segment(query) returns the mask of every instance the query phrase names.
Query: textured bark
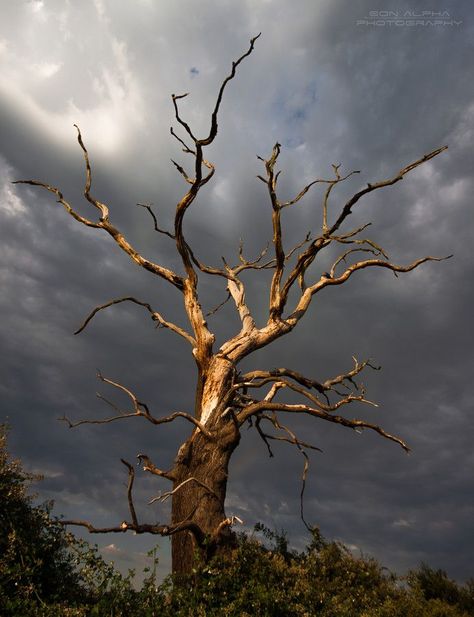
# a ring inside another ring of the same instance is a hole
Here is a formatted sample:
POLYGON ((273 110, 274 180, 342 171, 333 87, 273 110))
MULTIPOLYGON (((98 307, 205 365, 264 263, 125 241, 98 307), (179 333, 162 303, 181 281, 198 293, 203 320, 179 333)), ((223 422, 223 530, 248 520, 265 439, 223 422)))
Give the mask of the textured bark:
POLYGON ((172 525, 191 519, 195 522, 206 536, 206 538, 198 538, 190 531, 173 534, 172 539, 172 569, 175 574, 189 573, 192 568, 194 557, 199 550, 204 558, 212 556, 218 548, 232 545, 233 536, 229 526, 219 527, 226 518, 224 507, 228 476, 228 467, 231 456, 239 440, 239 434, 229 430, 227 439, 223 440, 218 444, 209 441, 201 433, 197 434, 181 447, 176 464, 175 471, 177 478, 174 484, 174 489, 190 478, 195 478, 177 490, 172 499, 172 525))
POLYGON ((225 407, 235 374, 234 365, 225 358, 213 356, 205 370, 201 368, 198 372, 198 382, 196 390, 196 416, 205 427, 212 432, 213 437, 209 438, 198 428, 193 434, 180 448, 173 470, 174 478, 172 504, 172 525, 179 525, 182 521, 193 520, 199 527, 204 537, 188 532, 174 534, 172 538, 172 564, 173 572, 180 574, 188 572, 192 569, 193 557, 197 549, 204 551, 208 557, 219 547, 231 542, 232 534, 228 525, 221 526, 226 519, 224 505, 226 493, 229 461, 234 450, 240 440, 239 428, 233 417, 225 414, 225 407))

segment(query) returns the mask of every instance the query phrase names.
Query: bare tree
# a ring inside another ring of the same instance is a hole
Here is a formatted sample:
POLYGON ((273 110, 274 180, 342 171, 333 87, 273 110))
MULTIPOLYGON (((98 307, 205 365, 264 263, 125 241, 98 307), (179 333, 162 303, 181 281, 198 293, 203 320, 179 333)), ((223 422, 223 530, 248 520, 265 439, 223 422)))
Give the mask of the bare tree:
POLYGON ((234 517, 227 517, 224 509, 229 461, 241 438, 241 428, 248 423, 255 427, 271 454, 271 440, 280 440, 294 445, 305 457, 303 484, 307 469, 307 450, 314 447, 303 441, 283 422, 282 417, 304 414, 358 431, 368 429, 408 450, 404 441, 375 424, 343 414, 352 402, 372 405, 358 379, 364 369, 376 367, 368 360, 360 361, 354 358, 352 369, 321 382, 287 367, 238 372, 239 363, 257 350, 288 334, 299 324, 316 295, 327 287, 342 285, 356 273, 367 268, 384 268, 396 274, 409 272, 426 262, 447 259, 427 256, 406 265, 392 264, 383 248, 363 234, 370 223, 356 228, 344 228, 349 216, 364 195, 398 183, 410 172, 442 152, 446 146, 433 151, 404 167, 388 179, 366 185, 343 204, 336 216, 329 215, 329 200, 336 186, 359 172, 355 170, 342 176, 339 165, 333 165, 333 178, 312 180, 292 200, 280 201, 277 190, 279 173, 276 168, 281 146, 277 142, 267 159, 259 157, 265 171, 258 177, 267 188, 273 229, 271 253, 265 248, 255 260, 246 259, 241 243, 236 266, 225 262, 219 267, 203 264, 188 243, 183 230, 185 215, 201 190, 214 177, 215 165, 205 158, 204 151, 217 137, 219 112, 225 90, 240 65, 253 51, 258 36, 251 40, 248 50, 232 64, 231 70, 220 87, 211 117, 209 135, 199 138, 180 114, 179 103, 185 95, 172 95, 177 130, 171 127, 171 133, 192 161, 194 169, 191 175, 177 162, 172 162, 189 187, 176 207, 173 232, 161 229, 150 205, 139 204, 148 210, 157 232, 169 237, 174 243, 183 265, 182 273, 175 272, 144 257, 112 222, 108 206, 91 195, 91 167, 88 153, 77 125, 78 142, 84 154, 86 174, 84 197, 99 214, 94 220, 80 215, 66 199, 60 189, 35 179, 16 182, 40 187, 52 193, 71 216, 83 225, 106 232, 136 264, 169 283, 180 294, 189 322, 188 330, 176 325, 145 302, 130 296, 119 298, 96 307, 76 332, 81 332, 98 312, 119 303, 132 302, 145 308, 157 324, 172 331, 188 343, 197 367, 197 380, 194 411, 175 411, 165 416, 157 416, 128 387, 99 374, 99 380, 128 395, 131 408, 125 412, 109 401, 115 412, 106 419, 73 421, 63 418, 71 427, 83 424, 102 424, 139 416, 156 426, 182 418, 190 424, 191 433, 182 444, 170 470, 159 469, 148 455, 140 453, 137 458, 146 472, 168 480, 173 487, 158 499, 172 498, 172 516, 169 524, 139 522, 133 500, 134 466, 122 459, 130 475, 127 489, 130 519, 108 528, 98 528, 88 521, 72 520, 63 523, 85 527, 92 533, 124 532, 149 533, 172 537, 172 560, 174 573, 189 571, 196 546, 210 552, 231 542, 234 517), (215 350, 215 338, 199 300, 199 278, 204 275, 221 278, 240 318, 241 329, 215 350), (296 205, 318 183, 325 186, 321 207, 321 226, 314 235, 308 234, 300 244, 289 249, 284 245, 282 211, 296 205), (246 302, 245 287, 241 275, 248 270, 268 270, 272 272, 268 302, 268 320, 259 328, 246 302), (329 246, 341 248, 329 271, 313 279, 309 267, 329 246), (284 402, 280 395, 282 389, 295 395, 295 403, 284 402))

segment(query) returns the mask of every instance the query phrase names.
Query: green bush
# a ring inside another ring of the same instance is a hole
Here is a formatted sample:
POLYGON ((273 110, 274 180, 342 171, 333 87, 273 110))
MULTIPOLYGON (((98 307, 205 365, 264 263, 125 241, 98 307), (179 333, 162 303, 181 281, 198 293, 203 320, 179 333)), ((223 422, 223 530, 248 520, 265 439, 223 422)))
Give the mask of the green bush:
POLYGON ((25 472, 19 461, 10 460, 6 447, 7 428, 0 426, 0 616, 5 617, 283 617, 474 617, 474 579, 462 586, 451 580, 443 570, 435 570, 424 564, 404 578, 396 577, 371 557, 354 555, 341 543, 325 540, 316 528, 307 549, 299 552, 290 549, 285 534, 271 531, 258 524, 251 535, 241 534, 233 551, 219 554, 208 563, 199 562, 191 575, 176 580, 170 574, 160 586, 156 580, 156 550, 150 553, 153 567, 145 570, 146 577, 140 591, 133 588, 134 571, 124 577, 100 556, 98 549, 66 532, 61 524, 50 515, 51 504, 35 505, 28 491, 34 476, 25 472))
POLYGON ((31 483, 40 478, 24 471, 20 461, 11 459, 7 450, 7 427, 0 424, 0 616, 5 617, 83 617, 90 615, 125 616, 146 615, 139 606, 146 604, 143 595, 149 596, 149 581, 144 585, 143 592, 137 593, 132 586, 133 574, 124 577, 100 556, 97 549, 67 532, 57 519, 51 517, 51 502, 35 506, 33 497, 29 492, 31 483))
POLYGON ((185 617, 192 615, 205 616, 252 616, 273 617, 282 616, 309 617, 315 615, 322 617, 467 617, 474 614, 467 598, 472 599, 472 583, 463 588, 453 583, 458 595, 451 595, 448 600, 440 591, 445 588, 440 585, 437 592, 429 594, 420 582, 426 566, 410 574, 408 581, 399 578, 385 569, 373 558, 363 556, 355 557, 342 543, 325 541, 317 529, 313 530, 312 540, 307 549, 300 553, 289 550, 285 536, 257 526, 256 532, 263 532, 266 543, 259 541, 256 536, 240 535, 238 546, 231 554, 218 556, 209 564, 202 564, 188 579, 173 587, 171 576, 160 589, 167 587, 168 602, 162 615, 185 617))

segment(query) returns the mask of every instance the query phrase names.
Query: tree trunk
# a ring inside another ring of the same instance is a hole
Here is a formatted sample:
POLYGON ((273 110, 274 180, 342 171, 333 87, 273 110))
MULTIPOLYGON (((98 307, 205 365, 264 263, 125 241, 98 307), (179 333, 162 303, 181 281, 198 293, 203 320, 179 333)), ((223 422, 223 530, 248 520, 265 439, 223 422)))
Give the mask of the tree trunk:
POLYGON ((217 441, 210 440, 198 430, 190 439, 181 446, 174 470, 176 477, 173 489, 182 485, 172 497, 172 524, 191 521, 197 524, 206 537, 203 546, 198 545, 204 538, 197 539, 195 534, 188 530, 176 533, 172 537, 172 570, 174 574, 185 574, 191 572, 197 551, 201 551, 201 556, 205 559, 210 558, 218 550, 232 545, 233 535, 229 526, 221 526, 219 534, 219 526, 226 518, 224 507, 227 484, 229 460, 240 439, 239 433, 228 423, 217 441))

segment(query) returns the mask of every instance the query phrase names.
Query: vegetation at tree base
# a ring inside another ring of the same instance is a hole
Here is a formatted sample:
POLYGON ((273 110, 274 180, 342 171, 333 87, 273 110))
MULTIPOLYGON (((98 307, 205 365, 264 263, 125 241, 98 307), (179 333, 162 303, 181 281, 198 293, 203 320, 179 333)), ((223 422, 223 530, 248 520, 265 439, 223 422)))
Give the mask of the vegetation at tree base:
POLYGON ((133 587, 134 571, 124 576, 100 556, 98 549, 66 532, 58 520, 51 517, 51 504, 35 505, 29 491, 30 483, 38 477, 24 471, 19 461, 10 459, 6 447, 7 429, 0 425, 0 614, 4 617, 144 617, 233 616, 410 617, 468 617, 474 615, 474 579, 462 586, 451 580, 444 571, 431 569, 426 563, 403 579, 386 570, 373 557, 356 556, 340 543, 326 540, 314 528, 311 542, 303 552, 290 550, 285 534, 273 532, 258 524, 251 535, 241 534, 234 552, 218 555, 209 563, 198 563, 192 574, 181 576, 179 581, 170 574, 161 585, 156 582, 156 554, 151 552, 152 567, 146 569, 146 577, 140 590, 133 587))

